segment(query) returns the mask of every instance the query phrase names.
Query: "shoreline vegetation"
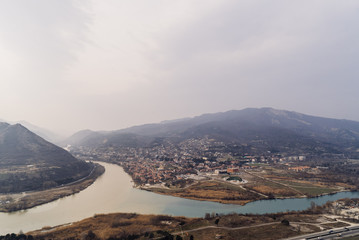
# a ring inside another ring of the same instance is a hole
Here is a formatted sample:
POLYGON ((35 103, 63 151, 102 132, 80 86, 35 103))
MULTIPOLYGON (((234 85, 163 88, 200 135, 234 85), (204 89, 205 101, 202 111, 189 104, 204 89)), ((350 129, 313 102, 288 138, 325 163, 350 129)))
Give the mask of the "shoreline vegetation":
MULTIPOLYGON (((133 187, 158 194, 184 198, 194 200, 215 202, 225 204, 237 204, 242 206, 248 203, 260 200, 299 198, 311 198, 334 194, 340 192, 353 191, 353 189, 347 188, 340 186, 328 186, 324 187, 320 184, 316 185, 311 184, 308 188, 313 190, 310 194, 301 192, 287 184, 283 184, 269 179, 262 178, 258 182, 258 176, 253 175, 257 178, 256 179, 252 178, 250 183, 241 184, 215 179, 197 180, 180 187, 176 186, 169 187, 162 184, 150 185, 149 186, 136 184, 131 173, 124 168, 122 169, 129 175, 134 183, 133 187)), ((303 183, 294 183, 295 184, 299 184, 299 188, 303 188, 303 183)), ((120 163, 111 162, 113 163, 122 167, 120 163)))
POLYGON ((178 191, 174 191, 172 192, 168 191, 166 192, 162 190, 164 189, 152 188, 144 188, 140 187, 137 189, 139 189, 151 192, 158 194, 176 197, 199 201, 206 201, 219 203, 224 204, 236 204, 242 206, 247 205, 245 204, 249 203, 262 200, 270 200, 279 199, 277 200, 286 199, 291 199, 306 198, 310 199, 311 198, 316 198, 328 195, 333 195, 337 193, 344 192, 350 192, 354 190, 342 190, 334 192, 319 194, 321 195, 311 196, 293 196, 283 197, 265 198, 265 197, 257 199, 247 200, 238 200, 216 199, 212 197, 205 197, 193 195, 186 195, 186 193, 178 191))
POLYGON ((187 190, 185 189, 168 189, 164 188, 146 187, 138 187, 139 189, 151 192, 158 194, 171 196, 200 201, 204 201, 215 202, 225 204, 237 204, 243 206, 248 203, 253 202, 259 200, 264 200, 269 198, 258 198, 254 196, 252 199, 236 199, 236 196, 233 194, 240 195, 240 192, 228 195, 226 194, 231 191, 226 189, 208 190, 201 190, 197 187, 210 186, 210 182, 203 182, 201 183, 197 183, 191 186, 191 188, 187 190))
MULTIPOLYGON (((240 239, 252 240, 257 239, 280 239, 319 232, 324 230, 335 229, 353 226, 358 226, 358 222, 349 219, 334 213, 338 202, 329 202, 322 206, 312 205, 309 209, 297 212, 297 211, 269 214, 258 215, 252 214, 238 214, 234 213, 225 215, 213 213, 206 213, 203 218, 195 218, 177 217, 165 215, 146 215, 134 213, 124 213, 96 214, 92 217, 84 219, 80 221, 53 227, 43 227, 42 229, 33 231, 26 233, 35 239, 42 239, 46 240, 53 239, 134 239, 194 239, 198 240, 207 239, 240 239)), ((341 204, 348 202, 348 206, 353 204, 353 200, 344 199, 341 204)))
MULTIPOLYGON (((317 195, 307 196, 308 195, 292 196, 270 197, 262 196, 258 198, 248 199, 234 199, 233 195, 232 193, 232 197, 224 196, 215 198, 217 197, 214 195, 210 195, 214 192, 196 191, 196 186, 204 186, 211 181, 202 181, 192 185, 192 190, 188 191, 184 189, 173 189, 153 187, 133 186, 136 188, 158 194, 171 196, 200 201, 204 201, 215 202, 223 204, 235 204, 243 206, 249 203, 261 200, 287 199, 310 198, 316 198, 328 195, 333 195, 342 192, 352 192, 357 190, 343 189, 336 191, 326 193, 322 193, 317 195)), ((217 196, 223 194, 223 189, 219 189, 217 196)))
POLYGON ((6 212, 8 213, 21 210, 25 210, 31 208, 54 201, 67 196, 75 194, 85 189, 95 182, 105 171, 105 169, 101 164, 94 164, 94 168, 88 176, 84 178, 68 184, 62 186, 41 191, 35 191, 19 193, 4 194, 0 194, 0 212, 6 212))
MULTIPOLYGON (((242 206, 248 203, 260 200, 274 199, 303 198, 319 197, 325 195, 329 195, 345 191, 350 191, 350 189, 338 188, 334 191, 324 192, 319 192, 315 195, 298 195, 294 194, 281 196, 269 194, 246 184, 234 184, 227 181, 214 180, 206 179, 192 182, 182 187, 168 187, 157 184, 157 185, 146 186, 134 184, 135 188, 159 194, 200 201, 207 201, 225 204, 237 204, 242 206)), ((69 184, 68 185, 46 190, 21 193, 5 194, 0 194, 0 212, 11 212, 28 209, 37 206, 48 203, 67 196, 75 194, 85 189, 93 183, 105 172, 105 168, 100 163, 95 163, 95 167, 89 176, 85 178, 69 184)), ((121 167, 131 178, 134 183, 132 174, 124 169, 120 164, 111 162, 121 167)), ((267 185, 265 190, 270 190, 267 185)))
MULTIPOLYGON (((320 231, 324 229, 342 228, 351 225, 349 221, 340 216, 337 207, 339 205, 332 202, 328 202, 322 206, 318 206, 313 203, 308 210, 268 214, 242 214, 232 213, 224 215, 215 213, 206 213, 203 218, 196 218, 176 217, 165 215, 145 215, 134 213, 125 213, 95 214, 93 217, 84 219, 77 222, 69 223, 53 227, 46 226, 39 230, 32 231, 25 234, 32 237, 26 239, 117 239, 179 239, 208 239, 212 239, 222 236, 217 239, 238 239, 239 236, 244 239, 280 239, 286 237, 291 237, 320 231)), ((101 170, 104 167, 97 163, 97 167, 89 177, 93 179, 92 183, 102 174, 101 170)), ((350 200, 346 200, 349 207, 353 205, 359 206, 358 202, 351 203, 350 200)), ((75 183, 74 185, 80 184, 90 179, 85 179, 80 183, 75 183)), ((8 233, 9 237, 17 235, 8 233)), ((212 186, 206 186, 208 189, 212 186)))

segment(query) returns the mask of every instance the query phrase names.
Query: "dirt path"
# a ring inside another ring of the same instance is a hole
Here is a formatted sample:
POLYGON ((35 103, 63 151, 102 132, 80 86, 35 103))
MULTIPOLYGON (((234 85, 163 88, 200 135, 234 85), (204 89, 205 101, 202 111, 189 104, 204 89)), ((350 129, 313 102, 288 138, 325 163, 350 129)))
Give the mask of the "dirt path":
MULTIPOLYGON (((280 224, 282 223, 278 222, 272 222, 270 223, 265 223, 247 226, 237 227, 232 227, 216 226, 212 226, 214 225, 208 226, 200 227, 193 229, 189 230, 185 230, 171 233, 173 235, 182 235, 186 233, 190 233, 192 232, 204 230, 209 229, 221 229, 231 231, 240 230, 258 227, 266 226, 280 224)), ((334 222, 332 221, 327 221, 325 222, 320 222, 316 223, 310 222, 290 222, 290 225, 312 225, 317 227, 322 228, 321 224, 330 224, 334 222)), ((340 220, 337 220, 337 222, 341 222, 352 225, 358 225, 356 224, 352 224, 348 222, 340 220)), ((156 238, 154 239, 159 239, 163 237, 158 237, 160 238, 156 238)))
MULTIPOLYGON (((200 227, 193 229, 189 230, 185 230, 177 232, 171 233, 173 235, 179 235, 184 233, 188 233, 198 231, 209 229, 222 229, 231 231, 235 230, 239 230, 251 228, 265 226, 271 225, 280 224, 279 222, 272 222, 270 223, 266 223, 254 225, 239 227, 230 228, 232 227, 212 226, 208 226, 200 227)), ((156 239, 160 239, 161 237, 160 238, 156 238, 156 239)))
POLYGON ((307 197, 307 196, 298 190, 294 188, 289 185, 275 181, 258 175, 251 173, 246 170, 244 170, 246 173, 253 176, 269 182, 270 182, 281 185, 294 191, 302 195, 300 196, 302 197, 307 197))

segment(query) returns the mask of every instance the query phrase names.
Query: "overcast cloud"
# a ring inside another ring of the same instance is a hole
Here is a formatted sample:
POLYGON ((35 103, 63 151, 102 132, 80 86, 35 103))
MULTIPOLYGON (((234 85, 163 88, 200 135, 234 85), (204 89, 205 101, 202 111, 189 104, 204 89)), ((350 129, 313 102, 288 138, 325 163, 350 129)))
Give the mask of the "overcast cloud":
POLYGON ((81 129, 105 130, 118 129, 134 125, 164 120, 250 107, 271 107, 327 117, 344 118, 359 121, 358 105, 359 101, 358 59, 359 55, 359 1, 337 1, 323 0, 314 1, 204 0, 158 1, 138 0, 79 0, 5 0, 0 2, 0 118, 10 120, 26 120, 40 126, 68 134, 81 129))

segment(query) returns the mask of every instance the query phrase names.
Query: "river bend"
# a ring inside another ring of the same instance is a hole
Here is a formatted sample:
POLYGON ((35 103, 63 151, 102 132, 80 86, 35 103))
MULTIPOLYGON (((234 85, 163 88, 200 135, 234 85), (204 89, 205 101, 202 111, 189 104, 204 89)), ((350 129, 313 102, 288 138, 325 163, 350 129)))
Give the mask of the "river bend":
POLYGON ((45 226, 54 226, 76 221, 101 213, 124 212, 134 212, 142 214, 167 214, 176 216, 197 217, 202 217, 207 213, 230 213, 230 212, 259 214, 280 212, 290 210, 302 210, 307 209, 312 201, 319 205, 329 201, 333 201, 342 198, 359 198, 359 192, 343 192, 332 195, 309 199, 302 199, 265 200, 248 203, 244 206, 192 200, 169 196, 161 195, 133 188, 130 176, 119 166, 112 164, 100 162, 104 166, 106 170, 104 174, 100 177, 90 186, 79 193, 45 204, 26 210, 9 213, 0 213, 0 235, 11 233, 26 232, 31 230, 40 229, 45 226))

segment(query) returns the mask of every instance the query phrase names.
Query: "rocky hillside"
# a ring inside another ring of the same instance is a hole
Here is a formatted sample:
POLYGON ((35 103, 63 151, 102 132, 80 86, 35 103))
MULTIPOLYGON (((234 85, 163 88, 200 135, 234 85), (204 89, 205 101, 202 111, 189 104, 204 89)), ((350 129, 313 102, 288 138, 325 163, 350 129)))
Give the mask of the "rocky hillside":
POLYGON ((72 182, 87 176, 91 172, 93 165, 75 158, 69 153, 63 149, 53 144, 46 141, 26 128, 19 124, 12 125, 5 123, 0 123, 0 193, 19 192, 44 189, 58 186, 72 182))

